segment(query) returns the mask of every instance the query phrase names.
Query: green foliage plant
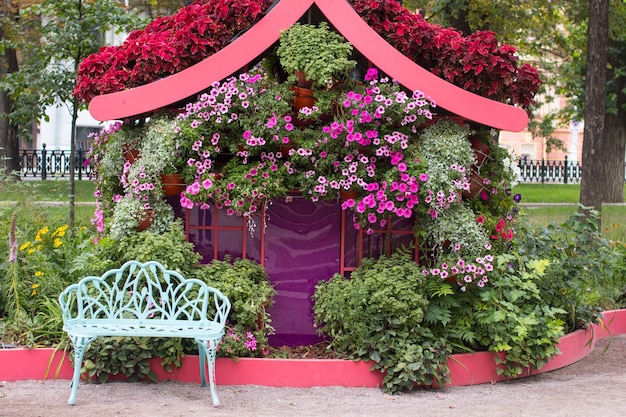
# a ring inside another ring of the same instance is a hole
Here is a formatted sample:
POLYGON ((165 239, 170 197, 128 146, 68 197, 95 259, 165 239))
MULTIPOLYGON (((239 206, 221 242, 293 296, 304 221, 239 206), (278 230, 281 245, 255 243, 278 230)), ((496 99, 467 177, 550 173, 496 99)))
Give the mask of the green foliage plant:
MULTIPOLYGON (((353 46, 340 35, 329 28, 327 22, 321 22, 318 26, 296 23, 289 29, 281 33, 279 45, 276 51, 282 66, 289 74, 298 71, 303 72, 308 80, 312 80, 314 88, 329 86, 335 78, 347 79, 349 71, 356 65, 355 61, 349 59, 353 46)), ((290 74, 291 79, 295 77, 290 74)))
POLYGON ((363 260, 363 265, 352 273, 350 279, 337 274, 327 281, 318 283, 313 299, 315 320, 319 333, 329 338, 329 348, 347 357, 373 361, 372 369, 385 373, 382 389, 391 394, 413 389, 419 385, 430 385, 436 382, 442 385, 448 380, 447 356, 451 351, 444 338, 435 336, 423 321, 428 304, 426 293, 426 279, 419 266, 406 255, 396 254, 389 258, 363 260))
POLYGON ((217 288, 229 298, 232 308, 227 324, 227 332, 218 350, 218 356, 237 357, 241 356, 254 357, 261 357, 269 355, 269 345, 267 337, 274 332, 267 309, 272 305, 275 292, 263 267, 253 261, 242 259, 237 259, 233 261, 228 257, 222 261, 214 260, 209 264, 197 270, 196 276, 211 286, 217 288))
POLYGON ((169 371, 182 366, 182 359, 185 355, 179 338, 112 337, 101 337, 92 342, 87 349, 81 373, 88 379, 94 379, 101 383, 107 382, 111 375, 124 375, 130 382, 148 379, 157 382, 156 374, 150 369, 150 359, 156 357, 160 358, 162 367, 169 371))
POLYGON ((539 369, 551 358, 561 353, 556 345, 564 332, 563 310, 544 303, 539 286, 540 281, 551 261, 538 259, 524 261, 514 254, 502 254, 497 256, 491 281, 491 285, 478 291, 478 298, 474 306, 474 328, 478 338, 490 351, 502 354, 496 357, 497 373, 510 377, 521 376, 525 369, 532 368, 539 369))
POLYGON ((163 233, 156 233, 149 231, 139 234, 129 234, 120 238, 117 244, 114 248, 120 265, 129 260, 136 260, 140 262, 146 262, 152 260, 158 260, 168 269, 176 271, 186 276, 192 274, 199 267, 200 255, 194 251, 193 243, 187 241, 182 221, 178 219, 167 225, 167 231, 163 233))
POLYGON ((587 209, 588 215, 577 212, 571 215, 565 222, 551 224, 545 227, 533 227, 526 222, 519 222, 518 227, 521 232, 516 243, 516 250, 526 259, 537 257, 552 260, 545 274, 538 283, 544 302, 567 311, 566 320, 568 330, 575 330, 600 319, 602 310, 618 307, 617 301, 626 291, 626 276, 624 268, 624 244, 611 242, 602 236, 599 226, 599 212, 587 209))

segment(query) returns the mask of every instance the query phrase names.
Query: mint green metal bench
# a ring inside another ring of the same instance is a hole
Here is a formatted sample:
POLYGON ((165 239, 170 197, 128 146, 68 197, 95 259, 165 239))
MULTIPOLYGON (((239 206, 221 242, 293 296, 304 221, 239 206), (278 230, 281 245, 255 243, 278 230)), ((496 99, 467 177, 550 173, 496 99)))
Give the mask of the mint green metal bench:
POLYGON ((219 407, 219 401, 215 388, 215 366, 216 349, 224 333, 225 323, 231 307, 229 300, 218 290, 210 287, 198 279, 186 279, 176 272, 167 270, 158 262, 153 261, 142 264, 136 261, 129 261, 119 269, 110 270, 100 277, 87 277, 67 287, 59 296, 64 322, 63 330, 67 332, 74 347, 74 369, 70 396, 68 404, 73 405, 77 395, 83 356, 88 345, 99 336, 129 336, 193 338, 198 345, 200 362, 200 377, 202 386, 207 386, 205 368, 208 364, 210 390, 214 407, 219 407))

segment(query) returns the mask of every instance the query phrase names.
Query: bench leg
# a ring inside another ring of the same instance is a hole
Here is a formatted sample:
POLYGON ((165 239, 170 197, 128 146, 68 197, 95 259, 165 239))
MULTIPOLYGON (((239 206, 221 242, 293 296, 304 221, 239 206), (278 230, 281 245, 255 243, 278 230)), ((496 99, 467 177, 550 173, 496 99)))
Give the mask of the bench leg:
POLYGON ((208 365, 208 374, 209 386, 214 407, 218 408, 220 405, 219 399, 216 392, 215 385, 215 366, 216 350, 218 342, 219 341, 211 340, 198 342, 200 357, 200 365, 201 381, 203 382, 203 386, 206 386, 205 366, 208 365))
POLYGON ((77 394, 80 377, 80 371, 82 367, 82 363, 84 354, 87 347, 91 341, 95 339, 95 338, 78 337, 70 336, 72 343, 74 347, 74 367, 73 376, 72 380, 70 384, 71 388, 71 392, 70 397, 68 401, 68 405, 73 405, 75 402, 77 394))
POLYGON ((199 353, 200 378, 201 385, 202 387, 206 387, 207 383, 206 376, 206 356, 205 352, 206 344, 208 342, 199 342, 201 341, 197 342, 199 353))

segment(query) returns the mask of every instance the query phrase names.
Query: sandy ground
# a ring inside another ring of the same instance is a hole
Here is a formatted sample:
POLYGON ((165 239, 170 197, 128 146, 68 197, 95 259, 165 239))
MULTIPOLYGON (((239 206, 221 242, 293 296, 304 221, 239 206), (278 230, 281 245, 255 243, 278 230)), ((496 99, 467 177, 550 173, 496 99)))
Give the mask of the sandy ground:
POLYGON ((68 381, 34 381, 0 382, 0 416, 47 417, 96 416, 100 417, 207 416, 275 416, 279 417, 296 416, 479 416, 483 417, 540 416, 585 416, 626 417, 626 335, 600 340, 592 353, 581 361, 559 370, 515 381, 465 387, 451 387, 440 390, 422 390, 395 396, 383 394, 379 389, 330 387, 301 389, 251 386, 217 386, 222 406, 218 409, 212 408, 209 391, 197 385, 172 382, 156 383, 110 383, 102 385, 81 383, 75 407, 67 406, 66 402, 70 392, 68 381))

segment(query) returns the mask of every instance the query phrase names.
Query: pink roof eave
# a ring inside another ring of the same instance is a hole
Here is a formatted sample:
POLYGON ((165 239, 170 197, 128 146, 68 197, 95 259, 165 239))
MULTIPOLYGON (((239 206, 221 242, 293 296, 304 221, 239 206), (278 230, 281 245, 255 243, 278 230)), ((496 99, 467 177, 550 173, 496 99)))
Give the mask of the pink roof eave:
POLYGON ((526 111, 521 108, 492 100, 464 90, 436 76, 412 61, 389 44, 369 26, 363 20, 346 0, 281 0, 258 22, 229 45, 198 63, 182 71, 148 84, 118 92, 97 96, 89 103, 89 111, 94 118, 101 121, 119 119, 147 113, 167 106, 205 90, 214 82, 222 80, 253 61, 278 40, 281 31, 289 28, 315 3, 332 25, 365 57, 375 66, 411 90, 420 90, 433 99, 438 106, 469 120, 494 128, 511 131, 521 131, 527 126, 528 118, 526 111))

